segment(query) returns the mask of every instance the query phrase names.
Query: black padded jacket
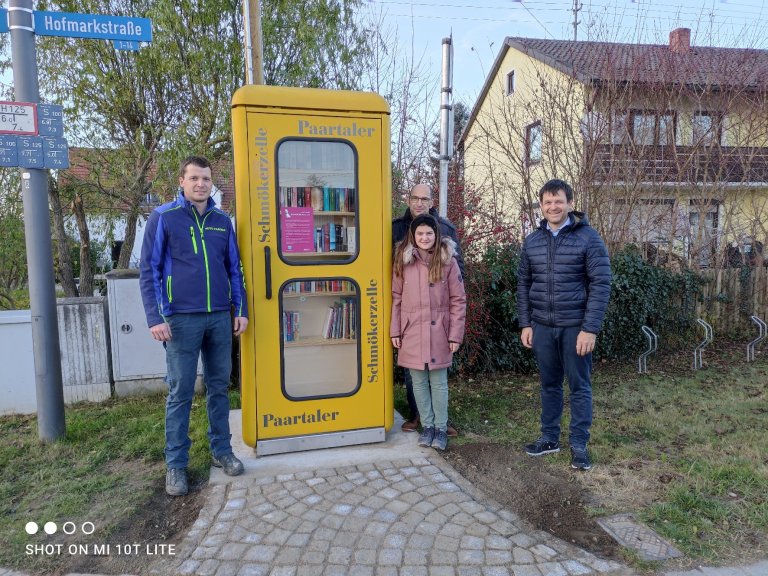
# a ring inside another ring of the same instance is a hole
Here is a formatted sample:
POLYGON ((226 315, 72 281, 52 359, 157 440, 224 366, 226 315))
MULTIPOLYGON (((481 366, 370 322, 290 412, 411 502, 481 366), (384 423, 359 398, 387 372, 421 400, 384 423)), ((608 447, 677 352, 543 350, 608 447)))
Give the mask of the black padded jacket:
POLYGON ((609 301, 611 285, 610 263, 606 247, 599 235, 589 224, 585 215, 574 211, 569 214, 570 224, 555 236, 546 228, 546 220, 542 220, 538 229, 526 237, 522 247, 518 273, 517 302, 520 328, 529 327, 533 322, 552 327, 580 327, 583 331, 596 334, 600 331, 609 301))

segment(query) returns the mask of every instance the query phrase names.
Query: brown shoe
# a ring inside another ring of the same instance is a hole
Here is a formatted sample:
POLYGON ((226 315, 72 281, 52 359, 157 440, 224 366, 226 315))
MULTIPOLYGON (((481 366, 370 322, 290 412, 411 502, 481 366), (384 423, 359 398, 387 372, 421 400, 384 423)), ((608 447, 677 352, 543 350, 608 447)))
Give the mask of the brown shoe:
POLYGON ((447 426, 447 436, 453 438, 458 437, 459 434, 457 429, 451 424, 449 423, 447 426))
POLYGON ((419 426, 420 422, 419 416, 414 419, 405 421, 401 427, 402 432, 416 432, 419 426))

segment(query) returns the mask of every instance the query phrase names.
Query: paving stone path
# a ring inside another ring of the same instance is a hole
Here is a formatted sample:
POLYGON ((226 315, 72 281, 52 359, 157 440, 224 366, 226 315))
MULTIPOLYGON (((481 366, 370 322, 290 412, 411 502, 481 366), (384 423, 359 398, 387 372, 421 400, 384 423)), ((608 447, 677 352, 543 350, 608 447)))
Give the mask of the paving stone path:
POLYGON ((634 574, 623 565, 598 558, 542 532, 530 530, 517 516, 492 503, 478 501, 475 489, 437 457, 419 457, 249 479, 234 479, 231 483, 214 486, 201 515, 182 542, 177 556, 154 563, 151 574, 192 574, 204 576, 251 575, 297 576, 338 575, 479 576, 569 576, 599 574, 634 574))

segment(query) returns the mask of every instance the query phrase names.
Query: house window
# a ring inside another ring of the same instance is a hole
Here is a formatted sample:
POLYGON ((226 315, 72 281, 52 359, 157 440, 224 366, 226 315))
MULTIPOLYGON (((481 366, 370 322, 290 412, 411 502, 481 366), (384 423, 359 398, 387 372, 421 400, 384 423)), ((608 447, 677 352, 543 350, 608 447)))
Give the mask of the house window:
POLYGON ((525 157, 527 165, 535 164, 541 161, 542 157, 542 147, 543 131, 541 121, 538 121, 526 127, 525 138, 525 157))
POLYGON ((672 112, 659 113, 654 111, 647 111, 635 110, 630 112, 629 117, 629 126, 632 142, 639 145, 652 145, 657 146, 672 145, 676 143, 676 115, 672 112))
POLYGON ((506 76, 506 84, 505 88, 506 92, 506 95, 512 95, 515 90, 515 71, 513 70, 508 72, 506 76))
POLYGON ((710 200, 690 200, 689 219, 689 235, 687 242, 689 260, 700 267, 705 268, 713 266, 718 247, 719 202, 710 200))
POLYGON ((722 142, 722 119, 721 115, 715 113, 704 111, 694 112, 692 124, 692 145, 703 144, 718 144, 722 142))

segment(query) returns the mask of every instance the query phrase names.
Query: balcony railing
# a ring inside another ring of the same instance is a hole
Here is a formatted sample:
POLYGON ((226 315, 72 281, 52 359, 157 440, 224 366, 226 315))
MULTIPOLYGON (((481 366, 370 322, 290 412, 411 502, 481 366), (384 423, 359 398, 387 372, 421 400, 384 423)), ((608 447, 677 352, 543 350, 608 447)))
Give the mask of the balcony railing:
POLYGON ((756 183, 768 184, 768 147, 678 146, 664 146, 612 145, 598 145, 592 150, 587 150, 587 161, 591 162, 595 179, 619 182, 692 183, 705 184, 756 183))

